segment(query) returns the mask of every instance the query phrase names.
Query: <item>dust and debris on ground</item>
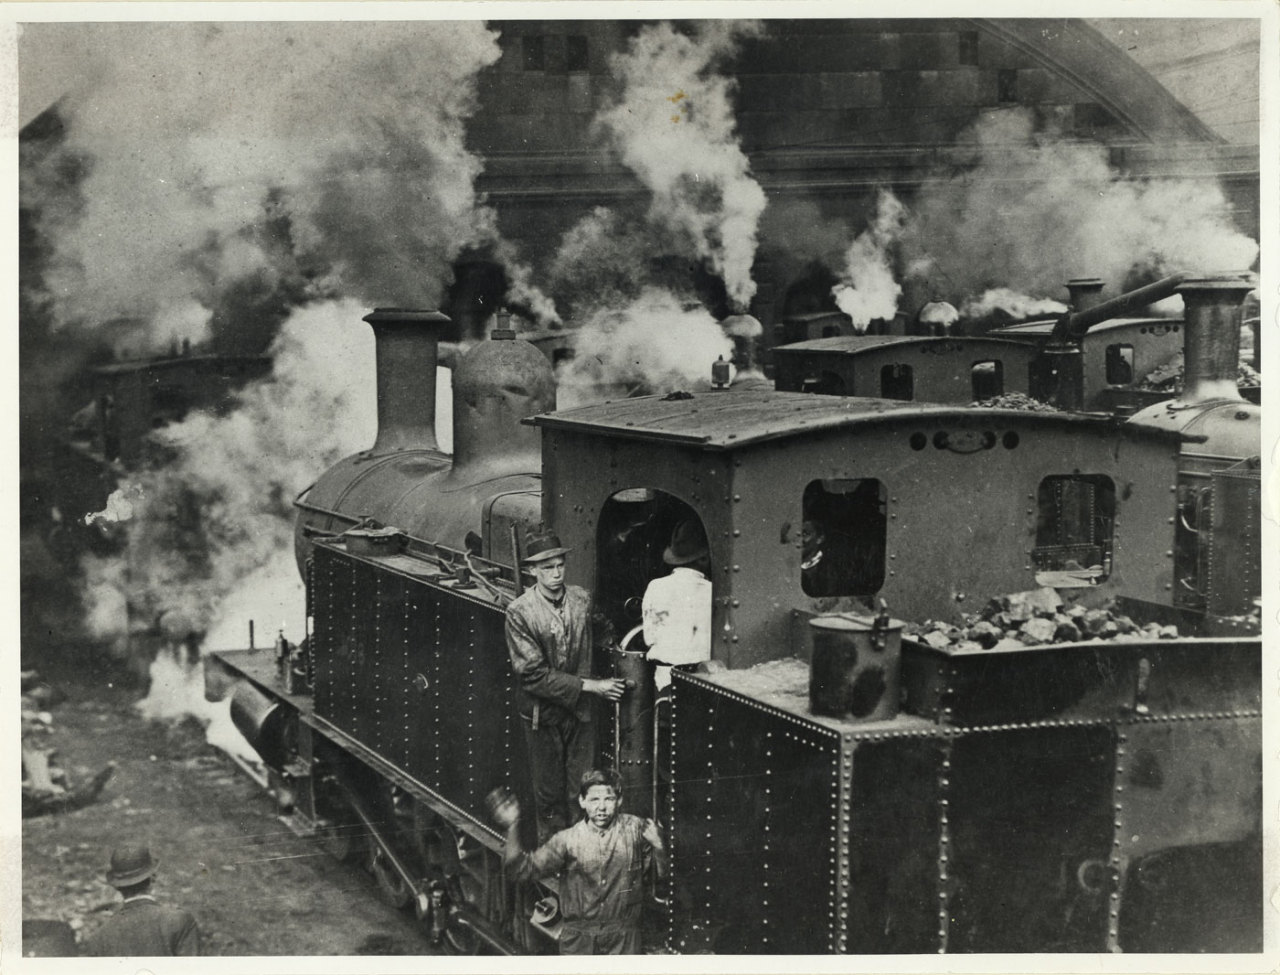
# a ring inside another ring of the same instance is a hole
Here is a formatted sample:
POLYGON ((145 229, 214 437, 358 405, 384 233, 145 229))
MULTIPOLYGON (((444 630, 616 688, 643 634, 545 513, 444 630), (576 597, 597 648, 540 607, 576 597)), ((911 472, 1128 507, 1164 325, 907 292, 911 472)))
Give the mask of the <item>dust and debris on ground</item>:
POLYGON ((224 754, 208 744, 200 721, 146 721, 134 707, 146 689, 94 678, 59 675, 53 682, 59 699, 46 710, 30 744, 52 760, 54 795, 71 794, 110 767, 112 773, 88 803, 49 810, 22 819, 22 905, 27 954, 43 945, 69 946, 68 927, 80 941, 118 909, 119 895, 102 880, 112 844, 147 842, 161 862, 155 889, 158 899, 192 911, 201 926, 203 955, 414 955, 434 953, 413 914, 397 911, 377 900, 372 879, 357 866, 333 861, 313 840, 297 836, 280 821, 275 803, 224 754))

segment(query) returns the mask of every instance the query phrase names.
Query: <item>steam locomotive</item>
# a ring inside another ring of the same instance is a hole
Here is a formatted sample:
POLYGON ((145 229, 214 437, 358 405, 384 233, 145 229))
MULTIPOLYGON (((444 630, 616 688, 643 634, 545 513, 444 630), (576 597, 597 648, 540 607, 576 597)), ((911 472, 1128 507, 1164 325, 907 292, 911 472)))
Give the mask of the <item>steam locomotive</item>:
POLYGON ((366 316, 377 337, 379 431, 374 445, 329 469, 297 498, 296 556, 307 586, 306 640, 214 655, 236 682, 232 716, 262 757, 283 816, 340 856, 362 858, 388 902, 413 907, 433 936, 455 951, 543 952, 555 947, 555 884, 515 886, 501 872, 501 837, 487 818, 485 795, 502 785, 533 806, 503 632, 504 606, 531 581, 519 570, 522 533, 545 522, 570 546, 569 581, 592 590, 603 634, 633 631, 637 603, 677 522, 694 518, 710 540, 713 661, 673 672, 670 697, 655 695, 642 646, 607 640, 596 670, 632 677, 635 686, 602 722, 607 761, 623 772, 626 809, 656 816, 666 833, 672 868, 652 904, 645 935, 655 951, 732 953, 1261 950, 1261 641, 1258 635, 1260 409, 1241 399, 1234 385, 1242 279, 1184 279, 1186 382, 1182 397, 1131 417, 979 408, 899 399, 812 395, 753 380, 557 411, 549 360, 504 327, 460 357, 454 369, 454 454, 437 449, 432 408, 442 314, 382 309, 366 316), (1134 625, 1125 638, 1009 646, 938 645, 900 622, 955 621, 999 594, 1047 593, 1079 614, 1111 606, 1134 625), (815 588, 802 571, 801 528, 816 520, 844 544, 840 581, 815 588), (851 697, 839 680, 856 672, 877 678, 851 697))
MULTIPOLYGON (((1102 303, 1100 278, 1073 279, 1067 283, 1072 312, 1057 318, 1006 326, 981 334, 852 334, 850 321, 823 329, 831 334, 805 336, 773 350, 778 387, 834 395, 871 395, 889 398, 964 403, 1017 394, 1070 409, 1131 415, 1145 407, 1176 397, 1178 390, 1143 382, 1151 375, 1174 374, 1183 345, 1183 320, 1129 314, 1175 293, 1185 275, 1176 274, 1102 303)), ((1250 368, 1259 370, 1258 317, 1252 317, 1241 337, 1251 338, 1250 368)), ((1240 394, 1254 403, 1260 402, 1260 386, 1245 382, 1240 394)))

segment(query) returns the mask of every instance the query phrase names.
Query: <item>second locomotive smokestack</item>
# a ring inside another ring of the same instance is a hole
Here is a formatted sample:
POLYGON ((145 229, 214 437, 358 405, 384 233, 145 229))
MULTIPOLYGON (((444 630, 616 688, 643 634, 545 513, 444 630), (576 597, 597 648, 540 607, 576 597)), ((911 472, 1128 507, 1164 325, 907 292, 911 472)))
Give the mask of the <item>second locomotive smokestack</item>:
POLYGON ((376 454, 407 449, 438 449, 435 427, 436 373, 440 335, 452 321, 441 312, 390 308, 381 308, 364 317, 374 330, 376 345, 377 393, 377 436, 371 452, 376 454))
POLYGON ((1241 399, 1237 383, 1243 299, 1251 289, 1251 285, 1237 275, 1222 274, 1188 279, 1177 289, 1184 302, 1184 385, 1180 401, 1186 405, 1216 399, 1241 399))
POLYGON ((1078 313, 1086 311, 1100 303, 1104 282, 1099 278, 1076 278, 1068 281, 1065 285, 1069 293, 1069 299, 1072 311, 1078 313))

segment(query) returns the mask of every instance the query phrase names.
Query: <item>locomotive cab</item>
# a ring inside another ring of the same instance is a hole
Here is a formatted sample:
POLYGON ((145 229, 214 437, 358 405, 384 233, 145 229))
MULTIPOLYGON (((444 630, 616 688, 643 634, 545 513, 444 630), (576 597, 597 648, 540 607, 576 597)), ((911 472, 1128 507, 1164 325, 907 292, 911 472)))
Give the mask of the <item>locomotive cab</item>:
POLYGON ((953 619, 990 595, 1045 586, 1093 590, 1098 601, 1117 594, 1158 603, 1173 581, 1164 553, 1173 538, 1160 486, 1173 483, 1180 433, 1073 414, 959 409, 876 400, 814 396, 757 389, 705 393, 682 399, 651 397, 570 410, 534 418, 543 431, 544 516, 579 555, 570 564, 573 581, 605 596, 604 603, 618 607, 643 592, 642 578, 618 581, 633 572, 601 548, 601 540, 615 530, 630 492, 649 491, 650 505, 667 505, 662 531, 686 509, 695 511, 708 536, 713 590, 713 659, 732 669, 788 657, 809 657, 807 620, 820 612, 866 612, 882 598, 903 619, 953 619), (842 572, 811 575, 805 535, 825 535, 825 558, 842 572))

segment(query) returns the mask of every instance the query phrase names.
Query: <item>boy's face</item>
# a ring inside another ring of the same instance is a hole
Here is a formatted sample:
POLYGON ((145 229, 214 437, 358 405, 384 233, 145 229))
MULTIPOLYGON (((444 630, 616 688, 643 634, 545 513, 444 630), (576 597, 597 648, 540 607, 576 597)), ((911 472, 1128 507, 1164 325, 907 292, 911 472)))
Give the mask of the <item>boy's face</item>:
POLYGON ((589 821, 598 828, 604 829, 611 825, 616 816, 620 802, 620 797, 612 787, 605 785, 592 785, 584 796, 579 796, 579 803, 589 821))
POLYGON ((533 569, 535 577, 539 585, 546 591, 553 594, 558 594, 564 587, 566 562, 562 554, 534 564, 533 569))

